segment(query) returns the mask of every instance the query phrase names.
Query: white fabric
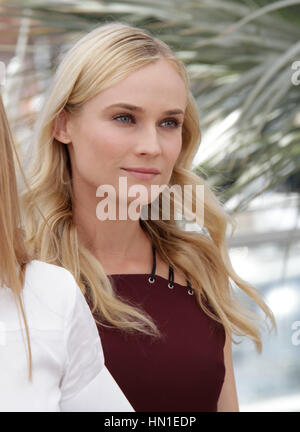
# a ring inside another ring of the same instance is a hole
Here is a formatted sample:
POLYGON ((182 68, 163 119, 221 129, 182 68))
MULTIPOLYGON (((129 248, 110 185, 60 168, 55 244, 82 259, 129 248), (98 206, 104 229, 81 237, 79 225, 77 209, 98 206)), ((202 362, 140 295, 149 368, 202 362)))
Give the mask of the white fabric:
POLYGON ((27 265, 23 294, 23 302, 28 323, 32 354, 32 382, 28 382, 28 365, 26 353, 26 337, 23 320, 18 312, 12 291, 6 287, 0 287, 0 411, 58 411, 87 410, 102 411, 107 409, 103 404, 105 391, 110 395, 111 410, 133 411, 133 409, 113 379, 104 379, 106 375, 102 348, 96 325, 84 297, 70 272, 61 267, 34 260, 27 265), (90 391, 86 391, 91 383, 95 383, 90 391))
POLYGON ((114 379, 106 367, 104 366, 98 375, 76 396, 70 400, 65 401, 61 406, 61 411, 76 412, 91 412, 95 411, 110 412, 115 412, 134 411, 114 379), (90 396, 94 394, 94 398, 90 396))

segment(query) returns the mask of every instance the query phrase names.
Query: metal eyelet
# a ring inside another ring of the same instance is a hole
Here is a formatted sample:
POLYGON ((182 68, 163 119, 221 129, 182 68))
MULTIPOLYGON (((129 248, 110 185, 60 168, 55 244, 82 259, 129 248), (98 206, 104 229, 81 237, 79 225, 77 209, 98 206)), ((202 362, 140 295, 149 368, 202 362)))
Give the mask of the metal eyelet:
POLYGON ((150 283, 154 283, 155 282, 155 278, 152 278, 151 275, 148 279, 148 280, 150 283))
POLYGON ((194 295, 194 291, 191 287, 188 291, 189 296, 190 295, 194 295))
POLYGON ((174 288, 174 284, 173 284, 169 282, 168 284, 168 288, 173 289, 174 288))

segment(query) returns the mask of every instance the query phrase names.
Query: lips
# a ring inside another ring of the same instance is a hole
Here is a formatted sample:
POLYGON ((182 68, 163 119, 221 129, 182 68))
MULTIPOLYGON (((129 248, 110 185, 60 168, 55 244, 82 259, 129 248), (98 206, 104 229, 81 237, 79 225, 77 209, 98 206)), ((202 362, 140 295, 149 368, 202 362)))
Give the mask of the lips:
MULTIPOLYGON (((141 171, 140 168, 138 172, 136 169, 128 169, 122 168, 122 170, 126 171, 130 175, 138 179, 145 180, 150 180, 152 179, 160 173, 158 172, 153 172, 153 170, 148 169, 144 171, 141 171)), ((156 169, 155 171, 157 171, 156 169)))
POLYGON ((131 171, 148 174, 158 174, 161 172, 155 168, 144 168, 140 167, 142 168, 121 168, 127 171, 131 171))

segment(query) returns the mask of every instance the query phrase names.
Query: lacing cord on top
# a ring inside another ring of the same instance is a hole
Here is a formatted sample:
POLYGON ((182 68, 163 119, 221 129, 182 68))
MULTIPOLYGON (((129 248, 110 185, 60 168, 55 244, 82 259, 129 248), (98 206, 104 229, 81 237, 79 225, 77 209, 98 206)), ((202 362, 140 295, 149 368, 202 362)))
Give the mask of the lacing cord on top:
MULTIPOLYGON (((151 275, 148 279, 148 280, 150 283, 154 283, 155 282, 156 262, 156 249, 154 245, 152 245, 153 257, 153 263, 151 275)), ((173 289, 174 287, 174 270, 172 266, 170 264, 169 267, 168 288, 173 289)), ((188 292, 189 295, 193 295, 194 293, 194 291, 191 285, 191 282, 187 279, 186 278, 188 289, 189 287, 188 292)))
POLYGON ((152 245, 153 259, 153 263, 151 275, 148 280, 150 283, 154 283, 155 281, 156 262, 156 252, 155 247, 156 246, 152 245))

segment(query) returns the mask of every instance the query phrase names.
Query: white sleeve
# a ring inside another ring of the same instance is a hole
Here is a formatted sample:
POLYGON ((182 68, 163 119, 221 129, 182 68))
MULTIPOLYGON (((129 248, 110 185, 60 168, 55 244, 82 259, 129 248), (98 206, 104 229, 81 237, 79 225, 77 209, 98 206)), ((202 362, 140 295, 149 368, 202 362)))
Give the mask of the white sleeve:
POLYGON ((74 278, 72 277, 75 288, 75 293, 71 307, 67 314, 64 330, 64 338, 66 353, 66 360, 63 375, 60 383, 61 393, 61 404, 67 400, 75 396, 89 383, 97 376, 104 366, 104 357, 101 343, 97 328, 94 319, 87 303, 80 289, 76 283, 74 278))
POLYGON ((61 410, 65 412, 133 412, 134 410, 128 401, 112 376, 105 366, 96 377, 78 394, 73 398, 66 400, 61 406, 61 410))

